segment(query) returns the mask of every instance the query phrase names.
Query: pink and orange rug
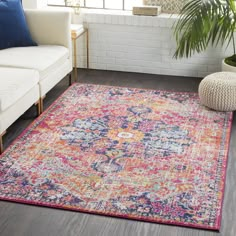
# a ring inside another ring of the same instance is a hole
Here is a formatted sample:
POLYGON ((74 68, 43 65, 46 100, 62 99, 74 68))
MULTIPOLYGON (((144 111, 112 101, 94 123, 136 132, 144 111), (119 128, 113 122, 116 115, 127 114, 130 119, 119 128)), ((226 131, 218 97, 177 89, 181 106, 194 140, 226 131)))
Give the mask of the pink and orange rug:
POLYGON ((91 85, 76 84, 71 87, 24 132, 5 152, 0 158, 0 199, 18 202, 126 218, 162 223, 217 230, 220 226, 229 142, 232 117, 232 113, 214 112, 200 105, 197 94, 193 93, 181 93, 91 85))

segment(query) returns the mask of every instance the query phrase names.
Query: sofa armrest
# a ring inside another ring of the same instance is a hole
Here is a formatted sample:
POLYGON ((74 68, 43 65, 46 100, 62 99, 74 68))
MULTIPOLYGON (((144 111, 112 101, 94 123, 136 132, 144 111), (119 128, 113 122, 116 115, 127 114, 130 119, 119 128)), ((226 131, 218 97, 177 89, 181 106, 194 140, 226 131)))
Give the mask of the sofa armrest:
POLYGON ((37 44, 56 45, 61 45, 67 47, 71 52, 71 33, 70 29, 71 21, 71 15, 70 11, 62 10, 64 11, 46 10, 40 10, 24 9, 26 19, 31 35, 33 39, 37 44))

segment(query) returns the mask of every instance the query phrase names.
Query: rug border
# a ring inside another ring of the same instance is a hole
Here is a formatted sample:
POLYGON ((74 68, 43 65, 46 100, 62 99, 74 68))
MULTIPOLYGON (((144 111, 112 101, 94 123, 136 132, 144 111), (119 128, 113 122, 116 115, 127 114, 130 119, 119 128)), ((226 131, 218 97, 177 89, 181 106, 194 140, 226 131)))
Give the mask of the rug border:
POLYGON ((223 182, 222 191, 222 198, 220 204, 220 213, 217 224, 218 228, 218 230, 220 230, 222 223, 223 211, 223 207, 225 198, 226 182, 227 172, 229 157, 230 145, 231 137, 233 122, 233 113, 232 111, 229 117, 228 122, 230 122, 228 136, 226 139, 227 141, 228 146, 225 156, 226 154, 226 160, 225 167, 221 169, 224 171, 224 175, 222 177, 223 182))
POLYGON ((2 201, 18 203, 33 206, 37 206, 55 209, 70 211, 81 213, 92 214, 100 216, 111 217, 122 219, 135 220, 148 223, 152 223, 165 225, 178 226, 195 229, 201 229, 213 231, 217 231, 221 230, 217 227, 203 226, 197 225, 190 223, 189 224, 177 222, 177 223, 167 220, 168 221, 162 220, 148 220, 148 219, 144 217, 130 216, 119 214, 105 213, 93 210, 86 210, 78 208, 70 207, 66 206, 56 205, 48 203, 40 203, 28 200, 9 198, 0 197, 1 202, 2 201))
POLYGON ((161 89, 147 88, 137 87, 123 86, 111 85, 101 84, 85 83, 75 82, 73 85, 77 84, 82 85, 89 85, 100 86, 107 87, 124 88, 140 90, 147 90, 151 91, 166 92, 174 93, 185 94, 194 94, 198 95, 198 92, 188 91, 178 91, 161 89))
MULTIPOLYGON (((18 203, 25 204, 29 204, 35 206, 47 207, 52 208, 63 210, 67 210, 84 213, 93 214, 104 216, 108 216, 126 219, 135 220, 152 223, 186 227, 191 228, 203 229, 208 230, 219 231, 221 226, 222 218, 224 197, 225 197, 226 180, 228 161, 228 157, 230 145, 231 132, 232 130, 233 112, 227 112, 231 114, 230 115, 227 121, 230 125, 229 126, 229 130, 227 139, 228 147, 225 155, 226 157, 226 163, 224 169, 221 169, 224 171, 224 175, 222 176, 223 184, 222 188, 223 190, 222 198, 220 204, 220 214, 216 223, 214 227, 208 226, 201 226, 189 223, 188 224, 184 223, 178 223, 180 222, 175 223, 171 221, 159 220, 147 220, 146 218, 142 217, 128 216, 120 214, 115 214, 98 212, 94 210, 87 210, 65 206, 56 205, 48 203, 40 203, 28 200, 9 198, 1 197, 0 195, 0 200, 18 203)), ((79 83, 75 82, 70 86, 60 95, 56 99, 49 107, 44 110, 42 114, 35 118, 14 140, 4 151, 0 156, 0 159, 8 152, 10 148, 14 147, 17 144, 18 140, 22 138, 28 131, 30 129, 36 124, 40 122, 50 110, 63 96, 69 90, 76 86, 85 85, 99 86, 103 87, 112 88, 119 88, 123 89, 125 88, 137 90, 145 90, 152 91, 173 93, 182 94, 195 94, 198 98, 198 93, 194 92, 176 91, 144 88, 131 87, 123 86, 125 87, 120 86, 86 83, 79 83)))

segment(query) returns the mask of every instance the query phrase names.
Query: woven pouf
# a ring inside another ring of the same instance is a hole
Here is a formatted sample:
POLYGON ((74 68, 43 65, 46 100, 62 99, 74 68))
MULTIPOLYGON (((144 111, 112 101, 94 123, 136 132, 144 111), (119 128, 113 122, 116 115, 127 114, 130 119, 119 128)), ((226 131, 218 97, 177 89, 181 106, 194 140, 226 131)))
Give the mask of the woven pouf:
POLYGON ((201 82, 199 86, 199 91, 198 89, 201 104, 202 104, 212 109, 219 111, 231 111, 236 110, 236 73, 230 72, 219 72, 208 75, 201 82))

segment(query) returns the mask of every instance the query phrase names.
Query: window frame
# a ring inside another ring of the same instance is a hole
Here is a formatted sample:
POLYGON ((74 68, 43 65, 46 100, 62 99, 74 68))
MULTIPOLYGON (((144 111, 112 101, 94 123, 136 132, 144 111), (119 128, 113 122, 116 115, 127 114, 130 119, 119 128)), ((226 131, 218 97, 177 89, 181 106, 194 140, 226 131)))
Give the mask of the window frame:
MULTIPOLYGON (((125 1, 127 0, 122 0, 122 6, 121 10, 119 7, 118 9, 114 8, 106 8, 105 5, 105 1, 107 0, 102 0, 103 2, 103 6, 102 8, 96 7, 87 7, 86 5, 86 1, 88 0, 83 0, 84 2, 84 6, 80 6, 80 8, 94 9, 98 9, 111 10, 118 10, 127 11, 131 11, 127 9, 125 9, 125 1)), ((58 6, 67 7, 64 3, 64 5, 59 4, 61 5, 51 4, 47 2, 47 5, 50 6, 58 6)))

